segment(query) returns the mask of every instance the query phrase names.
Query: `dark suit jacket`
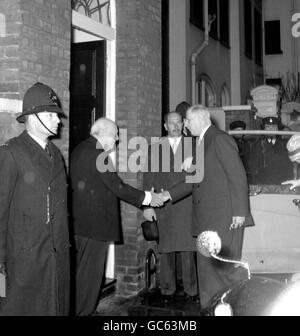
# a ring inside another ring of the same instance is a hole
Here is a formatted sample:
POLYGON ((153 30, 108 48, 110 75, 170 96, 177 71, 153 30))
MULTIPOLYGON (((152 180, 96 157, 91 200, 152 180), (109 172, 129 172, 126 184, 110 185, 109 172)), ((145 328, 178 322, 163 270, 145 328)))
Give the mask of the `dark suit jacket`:
MULTIPOLYGON (((159 252, 165 253, 179 251, 194 251, 196 247, 194 239, 191 234, 192 208, 192 197, 190 196, 174 204, 168 202, 161 208, 154 209, 157 215, 157 220, 159 232, 159 244, 158 246, 159 252)), ((151 146, 149 150, 148 158, 150 158, 151 152, 157 156, 156 159, 159 169, 155 172, 151 172, 151 161, 148 165, 148 172, 144 174, 144 189, 149 191, 153 186, 158 193, 161 189, 168 190, 179 183, 185 181, 186 173, 180 168, 185 156, 192 156, 192 146, 195 142, 195 138, 186 138, 182 137, 174 157, 174 155, 169 143, 168 137, 163 137, 161 140, 151 146), (163 167, 168 169, 163 170, 163 167)))
POLYGON ((202 182, 193 184, 185 183, 179 185, 170 190, 172 200, 174 203, 192 191, 193 195, 193 211, 192 232, 195 237, 203 231, 210 230, 217 231, 222 239, 222 235, 228 232, 233 216, 243 216, 248 217, 246 225, 253 225, 253 221, 250 214, 247 179, 243 165, 239 156, 237 145, 233 139, 229 135, 213 126, 210 126, 206 132, 204 138, 204 177, 202 182))
MULTIPOLYGON (((97 168, 97 159, 106 154, 94 137, 90 136, 88 139, 80 143, 74 150, 71 155, 70 168, 70 173, 72 189, 72 210, 74 234, 90 238, 101 241, 120 241, 122 236, 119 215, 119 198, 136 206, 140 207, 145 197, 145 193, 130 186, 122 181, 116 172, 100 172, 97 168)), ((111 163, 108 158, 108 164, 111 163)))

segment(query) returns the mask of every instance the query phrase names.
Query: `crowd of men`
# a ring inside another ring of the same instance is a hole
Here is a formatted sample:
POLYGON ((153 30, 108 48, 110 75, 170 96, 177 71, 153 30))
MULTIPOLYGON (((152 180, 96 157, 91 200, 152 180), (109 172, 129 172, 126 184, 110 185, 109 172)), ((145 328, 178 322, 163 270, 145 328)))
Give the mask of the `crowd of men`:
MULTIPOLYGON (((159 170, 155 172, 149 171, 144 174, 144 192, 123 182, 114 168, 103 172, 96 164, 99 156, 104 156, 108 167, 115 167, 111 155, 118 140, 118 127, 111 119, 99 118, 92 126, 89 138, 79 144, 71 153, 70 164, 71 201, 69 205, 72 216, 68 216, 67 177, 62 157, 58 148, 48 138, 57 135, 60 121, 64 115, 57 96, 53 89, 42 83, 36 83, 26 91, 23 101, 23 110, 16 120, 25 125, 25 131, 0 147, 0 274, 6 278, 6 297, 0 300, 0 315, 42 315, 47 316, 75 314, 80 317, 93 314, 99 301, 109 242, 122 241, 119 200, 123 200, 143 210, 144 218, 148 220, 157 220, 159 232, 160 282, 162 297, 165 302, 171 300, 177 289, 177 279, 182 278, 184 300, 196 302, 202 309, 208 306, 212 297, 223 288, 247 276, 243 270, 230 264, 226 265, 206 257, 196 251, 196 238, 204 231, 216 231, 222 240, 222 256, 238 260, 241 256, 244 228, 254 225, 249 206, 247 177, 243 157, 248 150, 242 148, 242 139, 235 139, 212 124, 209 111, 201 105, 190 106, 184 102, 178 105, 176 111, 167 113, 164 119, 164 126, 168 134, 155 144, 158 149, 159 170), (186 142, 190 147, 191 157, 184 158, 186 142), (169 149, 169 155, 165 157, 163 151, 159 151, 162 147, 169 149), (162 170, 166 159, 171 171, 162 170), (74 274, 75 288, 71 287, 71 274, 74 274), (74 257, 74 270, 69 268, 74 257), (191 142, 184 141, 185 137, 191 137, 191 142), (196 167, 193 173, 189 170, 191 166, 196 167), (196 178, 187 180, 187 176, 196 178)), ((245 128, 240 122, 239 127, 245 128)))

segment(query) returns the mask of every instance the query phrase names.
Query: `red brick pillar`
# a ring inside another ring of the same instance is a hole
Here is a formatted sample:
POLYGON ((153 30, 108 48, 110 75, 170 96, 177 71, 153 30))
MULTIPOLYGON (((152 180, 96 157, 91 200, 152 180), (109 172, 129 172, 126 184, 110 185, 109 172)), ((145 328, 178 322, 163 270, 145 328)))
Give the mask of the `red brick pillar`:
MULTIPOLYGON (((61 101, 65 114, 69 115, 69 89, 70 48, 71 26, 71 1, 67 0, 1 0, 0 5, 0 31, 1 35, 0 42, 0 97, 2 104, 2 111, 0 111, 0 143, 11 137, 19 134, 22 129, 15 121, 15 115, 19 109, 18 101, 22 100, 24 94, 28 87, 39 81, 51 86, 57 93, 61 101)), ((58 144, 63 151, 65 157, 67 157, 68 147, 68 120, 63 120, 64 127, 58 144)))
MULTIPOLYGON (((120 128, 126 128, 128 133, 128 139, 137 136, 144 136, 148 138, 152 136, 160 136, 161 128, 161 7, 161 0, 116 0, 117 20, 117 65, 116 88, 116 120, 120 128)), ((145 285, 144 273, 145 259, 145 254, 149 245, 143 239, 140 225, 142 221, 141 211, 126 203, 122 202, 121 214, 124 240, 124 244, 116 247, 116 259, 117 293, 123 296, 131 296, 140 291, 145 285)), ((119 174, 125 181, 135 187, 142 188, 142 179, 139 174, 127 172, 119 174)), ((128 151, 128 157, 133 152, 128 151)))

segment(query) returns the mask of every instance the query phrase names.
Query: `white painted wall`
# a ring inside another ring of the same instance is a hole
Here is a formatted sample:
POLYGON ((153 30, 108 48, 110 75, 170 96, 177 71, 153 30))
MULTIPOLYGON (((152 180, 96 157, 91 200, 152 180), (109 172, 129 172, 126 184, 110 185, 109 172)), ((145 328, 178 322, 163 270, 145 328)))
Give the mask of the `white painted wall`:
POLYGON ((300 12, 300 0, 264 0, 265 14, 265 20, 280 20, 281 30, 281 48, 284 54, 274 55, 264 55, 265 63, 265 72, 266 78, 271 77, 277 77, 286 76, 287 71, 297 73, 300 69, 300 38, 294 38, 291 33, 291 29, 293 24, 291 20, 293 13, 300 12))
MULTIPOLYGON (((263 78, 263 68, 255 65, 253 61, 246 58, 244 51, 244 36, 243 13, 243 7, 240 0, 230 0, 230 50, 212 38, 209 38, 209 44, 198 57, 196 61, 196 80, 203 74, 207 75, 211 80, 216 92, 216 105, 221 106, 221 93, 223 85, 226 84, 231 100, 232 105, 246 104, 249 97, 253 82, 252 78, 254 77, 256 86, 262 84, 263 78)), ((193 25, 189 23, 190 11, 190 0, 171 0, 169 5, 170 7, 170 23, 169 27, 170 39, 169 51, 170 55, 170 109, 174 109, 179 102, 185 100, 191 103, 191 70, 190 61, 192 53, 195 52, 204 41, 204 32, 193 25)))
POLYGON ((186 26, 188 25, 189 13, 187 13, 187 0, 171 0, 169 3, 169 30, 170 34, 169 39, 169 65, 170 101, 170 109, 174 110, 177 104, 183 101, 190 101, 187 98, 187 84, 189 76, 187 72, 187 66, 188 62, 187 57, 186 32, 186 26))

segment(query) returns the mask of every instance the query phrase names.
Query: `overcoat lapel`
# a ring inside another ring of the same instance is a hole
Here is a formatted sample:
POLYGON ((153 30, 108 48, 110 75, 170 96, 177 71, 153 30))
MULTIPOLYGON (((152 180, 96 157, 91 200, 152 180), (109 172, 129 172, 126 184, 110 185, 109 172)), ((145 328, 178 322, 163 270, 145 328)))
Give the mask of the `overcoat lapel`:
POLYGON ((62 159, 60 154, 57 150, 56 151, 54 146, 50 141, 49 143, 49 148, 50 152, 53 157, 52 159, 48 158, 46 158, 50 160, 52 169, 51 168, 51 173, 50 182, 51 182, 57 178, 61 173, 63 169, 64 171, 64 167, 62 159))
POLYGON ((37 175, 40 175, 43 180, 44 180, 46 184, 49 184, 51 177, 51 171, 52 171, 51 167, 53 164, 47 153, 45 151, 35 140, 30 137, 26 131, 25 131, 21 134, 21 138, 24 140, 24 144, 23 148, 29 153, 28 157, 37 175))

